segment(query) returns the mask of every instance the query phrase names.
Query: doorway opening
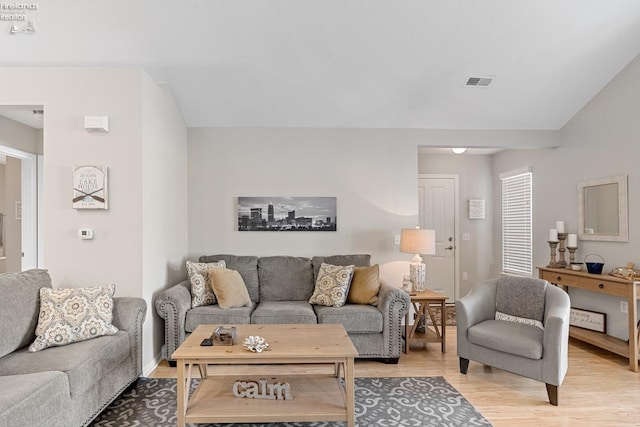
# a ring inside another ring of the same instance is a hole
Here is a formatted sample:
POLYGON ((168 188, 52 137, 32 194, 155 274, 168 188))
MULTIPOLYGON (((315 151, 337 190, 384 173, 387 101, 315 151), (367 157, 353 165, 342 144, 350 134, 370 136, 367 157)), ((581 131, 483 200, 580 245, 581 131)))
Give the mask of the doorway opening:
POLYGON ((24 106, 2 106, 0 110, 2 125, 0 129, 0 176, 2 183, 0 190, 0 254, 0 272, 18 272, 43 266, 42 247, 42 219, 38 208, 41 204, 42 190, 41 173, 43 156, 37 153, 42 144, 42 107, 24 106), (39 112, 37 122, 31 123, 21 119, 28 114, 36 116, 32 111, 37 108, 39 112))

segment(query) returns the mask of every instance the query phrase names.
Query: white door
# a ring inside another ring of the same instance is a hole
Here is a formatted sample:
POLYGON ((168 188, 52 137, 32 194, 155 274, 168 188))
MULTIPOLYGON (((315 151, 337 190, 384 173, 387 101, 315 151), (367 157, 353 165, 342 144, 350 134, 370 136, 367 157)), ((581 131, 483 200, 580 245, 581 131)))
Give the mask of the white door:
POLYGON ((421 228, 436 230, 436 254, 423 257, 427 270, 426 275, 427 287, 437 292, 445 294, 449 297, 447 303, 453 303, 457 297, 456 274, 456 224, 457 212, 456 207, 457 193, 457 176, 437 177, 438 176, 421 175, 419 182, 419 218, 421 228))

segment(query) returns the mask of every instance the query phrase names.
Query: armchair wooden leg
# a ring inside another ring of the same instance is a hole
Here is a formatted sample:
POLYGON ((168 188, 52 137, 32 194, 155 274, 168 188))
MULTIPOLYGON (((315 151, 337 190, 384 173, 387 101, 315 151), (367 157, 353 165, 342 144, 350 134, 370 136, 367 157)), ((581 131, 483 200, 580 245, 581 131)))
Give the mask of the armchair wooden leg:
POLYGON ((469 359, 467 359, 460 357, 459 360, 460 371, 462 374, 466 374, 468 370, 469 363, 469 359))
POLYGON ((553 385, 549 384, 546 384, 546 387, 550 403, 555 406, 558 406, 558 386, 553 385))

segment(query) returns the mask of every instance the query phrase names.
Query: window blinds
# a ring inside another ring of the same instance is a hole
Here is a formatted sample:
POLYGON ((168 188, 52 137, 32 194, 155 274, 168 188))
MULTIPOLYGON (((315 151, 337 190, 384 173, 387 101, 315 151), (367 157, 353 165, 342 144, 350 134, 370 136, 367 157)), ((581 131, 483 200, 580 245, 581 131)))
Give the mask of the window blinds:
POLYGON ((504 273, 526 276, 532 276, 532 174, 530 169, 508 172, 500 175, 502 186, 502 269, 504 273))

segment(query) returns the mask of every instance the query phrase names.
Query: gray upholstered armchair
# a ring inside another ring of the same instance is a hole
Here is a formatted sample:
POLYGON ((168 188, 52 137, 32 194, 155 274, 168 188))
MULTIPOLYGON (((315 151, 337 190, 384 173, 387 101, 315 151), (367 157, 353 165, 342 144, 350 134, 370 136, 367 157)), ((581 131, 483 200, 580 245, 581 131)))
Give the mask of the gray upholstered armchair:
POLYGON ((460 372, 466 374, 471 360, 545 383, 550 403, 558 406, 558 388, 562 383, 568 367, 568 337, 570 310, 570 300, 565 291, 539 279, 504 276, 497 279, 481 282, 475 285, 468 294, 456 301, 457 331, 457 350, 460 361, 460 372))

